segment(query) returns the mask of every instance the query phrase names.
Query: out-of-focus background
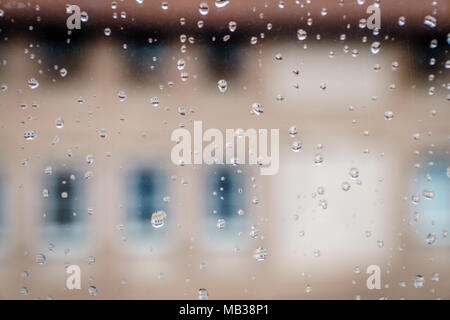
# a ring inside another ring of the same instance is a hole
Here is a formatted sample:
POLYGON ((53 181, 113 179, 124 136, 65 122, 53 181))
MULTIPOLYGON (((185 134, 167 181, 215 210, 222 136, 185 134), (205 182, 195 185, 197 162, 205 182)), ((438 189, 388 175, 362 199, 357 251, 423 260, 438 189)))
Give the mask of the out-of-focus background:
POLYGON ((81 29, 67 29, 67 1, 0 1, 0 299, 198 299, 314 299, 450 299, 450 157, 449 62, 450 2, 442 0, 411 1, 327 0, 221 1, 159 0, 71 1, 81 9, 81 29), (174 165, 169 156, 175 143, 170 138, 172 131, 183 126, 193 134, 193 121, 202 120, 204 129, 280 129, 279 173, 262 177, 256 165, 174 165), (67 266, 81 266, 81 290, 66 289, 67 266), (366 268, 374 264, 381 268, 381 289, 368 290, 366 268), (380 9, 381 29, 368 29, 366 8, 373 5, 380 9), (153 213, 163 210, 167 216, 159 229, 150 223, 153 213), (264 112, 252 112, 253 103, 261 103, 264 112), (267 255, 257 260, 254 252, 260 247, 267 255), (218 89, 218 80, 226 80, 226 88, 218 89))

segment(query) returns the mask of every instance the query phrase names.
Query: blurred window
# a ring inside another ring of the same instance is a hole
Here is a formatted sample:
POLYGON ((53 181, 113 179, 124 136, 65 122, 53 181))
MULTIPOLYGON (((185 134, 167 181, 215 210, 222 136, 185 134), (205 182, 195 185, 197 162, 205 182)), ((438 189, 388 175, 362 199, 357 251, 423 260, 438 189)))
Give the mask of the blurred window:
MULTIPOLYGON (((48 175, 44 184, 43 195, 43 205, 44 213, 43 217, 45 232, 45 238, 50 240, 55 239, 74 240, 82 233, 84 225, 84 217, 87 213, 82 211, 82 206, 83 196, 80 178, 76 173, 68 171, 58 171, 48 175)), ((88 214, 93 214, 90 209, 88 209, 88 214)))
POLYGON ((164 176, 160 171, 144 168, 136 171, 130 180, 132 185, 130 190, 132 190, 130 202, 131 210, 128 212, 130 221, 128 224, 129 235, 135 235, 139 237, 155 235, 158 232, 165 232, 168 227, 160 228, 167 223, 165 214, 167 214, 167 204, 164 200, 165 196, 165 185, 164 176), (159 217, 154 219, 152 225, 152 215, 155 213, 159 217))
POLYGON ((246 214, 244 190, 244 177, 240 169, 230 166, 219 166, 209 175, 208 180, 210 193, 209 198, 209 207, 207 213, 207 229, 215 231, 214 234, 220 234, 226 236, 238 235, 237 233, 244 230, 246 219, 246 214))
POLYGON ((419 236, 421 237, 420 241, 425 244, 431 244, 434 246, 450 246, 450 239, 448 236, 448 231, 450 227, 450 171, 447 160, 443 157, 438 157, 422 162, 417 178, 417 184, 420 189, 415 191, 420 195, 420 202, 415 210, 417 217, 415 217, 418 223, 419 236))

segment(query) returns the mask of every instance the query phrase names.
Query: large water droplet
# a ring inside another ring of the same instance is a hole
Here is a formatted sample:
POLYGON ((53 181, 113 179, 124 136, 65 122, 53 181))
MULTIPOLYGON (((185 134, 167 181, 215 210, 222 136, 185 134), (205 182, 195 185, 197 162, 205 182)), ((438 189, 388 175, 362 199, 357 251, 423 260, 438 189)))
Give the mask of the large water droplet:
POLYGON ((207 3, 203 2, 201 4, 200 2, 199 9, 199 13, 202 15, 207 15, 209 12, 209 7, 207 3))
POLYGON ((437 25, 437 20, 434 16, 428 15, 426 16, 425 16, 424 20, 424 24, 431 28, 435 28, 437 25))
POLYGON ((413 284, 415 288, 420 288, 424 286, 425 282, 425 278, 421 275, 416 275, 414 279, 413 284))
POLYGON ((161 210, 157 210, 159 211, 154 212, 151 217, 151 223, 154 228, 160 228, 164 226, 167 215, 165 211, 161 210))
POLYGON ((306 39, 307 37, 307 33, 306 31, 302 29, 298 29, 297 32, 297 36, 298 40, 302 41, 306 39))
POLYGON ((218 81, 218 88, 221 93, 225 93, 226 92, 228 87, 227 85, 227 81, 222 79, 218 81))
POLYGON ((219 8, 220 8, 224 7, 228 5, 230 1, 228 0, 215 0, 215 6, 219 8))

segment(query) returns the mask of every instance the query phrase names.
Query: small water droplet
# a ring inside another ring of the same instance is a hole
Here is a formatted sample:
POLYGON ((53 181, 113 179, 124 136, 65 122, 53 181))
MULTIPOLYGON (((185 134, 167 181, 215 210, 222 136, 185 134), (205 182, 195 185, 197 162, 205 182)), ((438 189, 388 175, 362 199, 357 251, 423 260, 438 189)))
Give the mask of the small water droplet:
POLYGON ((387 120, 392 120, 394 116, 393 112, 391 111, 385 111, 384 115, 384 119, 387 120))
POLYGON ((208 293, 207 289, 201 288, 202 289, 198 289, 197 294, 198 292, 198 299, 201 300, 208 300, 208 293))
POLYGON ((349 183, 347 182, 343 182, 341 186, 342 190, 345 191, 349 191, 351 187, 349 183))
POLYGON ((29 141, 33 140, 37 138, 37 132, 35 131, 25 131, 24 134, 24 138, 29 141))
POLYGON ((265 260, 267 257, 268 256, 267 249, 260 247, 261 248, 257 248, 254 252, 254 256, 253 254, 254 259, 260 262, 265 260))
POLYGON ((434 243, 436 240, 436 235, 433 233, 429 233, 426 237, 426 243, 430 245, 434 243))
POLYGON ((216 226, 218 230, 223 230, 225 228, 226 224, 226 223, 225 219, 218 219, 216 226))
POLYGON ((88 292, 90 296, 96 296, 98 294, 98 290, 95 286, 91 286, 88 288, 88 292))
POLYGON ((64 122, 62 118, 60 117, 56 119, 55 122, 56 128, 60 129, 64 127, 64 122))
POLYGON ((36 263, 37 263, 41 265, 44 265, 46 263, 46 259, 47 260, 45 255, 43 254, 37 254, 36 257, 36 261, 35 259, 36 263))

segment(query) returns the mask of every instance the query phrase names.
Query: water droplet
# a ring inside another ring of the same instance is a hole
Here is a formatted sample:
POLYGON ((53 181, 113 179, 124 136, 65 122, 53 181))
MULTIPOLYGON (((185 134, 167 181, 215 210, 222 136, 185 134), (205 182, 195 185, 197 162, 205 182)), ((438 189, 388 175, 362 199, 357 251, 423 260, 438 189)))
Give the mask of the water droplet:
POLYGON ((98 294, 98 290, 95 286, 91 286, 88 288, 88 292, 90 296, 96 296, 98 294))
POLYGON ((123 102, 124 101, 127 99, 127 96, 125 92, 123 91, 119 91, 118 94, 119 101, 123 102))
POLYGON ((371 44, 371 51, 373 54, 377 54, 380 51, 381 47, 381 43, 377 41, 376 41, 371 44))
POLYGON ((37 254, 36 257, 36 261, 35 259, 36 263, 37 263, 41 265, 44 265, 46 262, 46 256, 43 254, 37 254))
POLYGON ((86 11, 82 11, 80 14, 80 18, 81 22, 87 22, 89 18, 89 17, 86 11))
POLYGON ((237 23, 235 21, 231 21, 228 23, 228 27, 230 31, 230 32, 234 32, 237 28, 237 23))
POLYGON ((22 295, 26 295, 24 296, 28 295, 29 291, 28 288, 24 287, 23 286, 20 290, 20 294, 22 295))
POLYGON ((427 189, 423 190, 422 194, 425 198, 429 199, 433 199, 435 194, 434 195, 434 191, 430 189, 427 189))
POLYGON ((198 299, 201 300, 208 300, 208 293, 207 289, 201 288, 202 289, 198 289, 198 299))
POLYGON ((323 163, 324 159, 322 155, 320 154, 316 154, 314 158, 314 163, 317 165, 321 165, 323 163))
POLYGON ((436 240, 436 235, 433 233, 429 233, 426 237, 426 243, 430 245, 434 243, 436 240))
POLYGON ((384 119, 387 120, 392 120, 394 116, 393 112, 391 111, 386 111, 384 114, 384 119))
POLYGON ((251 238, 256 239, 259 237, 259 230, 257 225, 252 225, 251 227, 250 236, 251 238))
POLYGON ((343 182, 341 186, 342 190, 345 191, 349 191, 351 187, 349 183, 347 182, 343 182))
POLYGON ((302 29, 298 29, 297 32, 297 36, 298 40, 302 41, 306 39, 307 37, 307 33, 306 31, 302 29))
POLYGON ((424 24, 431 28, 435 28, 437 25, 437 20, 434 16, 428 15, 426 16, 425 16, 424 20, 424 24))
POLYGON ((160 102, 160 101, 159 97, 155 96, 151 98, 151 103, 155 108, 159 106, 160 102))
POLYGON ((65 77, 67 74, 68 73, 66 69, 65 68, 61 68, 59 71, 61 77, 65 77))
POLYGON ((180 77, 183 82, 187 81, 189 78, 189 74, 186 72, 181 72, 180 77))
POLYGON ((425 282, 425 278, 421 275, 416 275, 414 279, 413 284, 415 288, 420 288, 424 286, 425 282))
POLYGON ((107 138, 108 134, 107 135, 107 130, 104 128, 100 128, 102 129, 98 129, 97 131, 101 139, 102 138, 107 138))
POLYGON ((308 295, 312 290, 311 286, 308 284, 307 286, 306 284, 305 290, 308 295))
POLYGON ((222 8, 228 5, 230 1, 228 0, 215 0, 215 6, 219 8, 222 8))
POLYGON ((255 115, 259 115, 262 114, 264 110, 264 106, 261 104, 256 102, 252 104, 251 113, 255 115))
POLYGON ((60 117, 56 119, 55 122, 56 128, 60 129, 64 127, 64 122, 62 118, 60 117))
POLYGON ((349 172, 350 177, 354 180, 358 178, 359 176, 359 170, 356 168, 351 168, 349 172))
POLYGON ((37 135, 37 132, 35 131, 25 131, 24 134, 24 138, 29 141, 32 140, 36 139, 37 135))
POLYGON ((203 2, 201 4, 200 2, 199 9, 199 13, 202 15, 207 15, 209 12, 209 7, 207 3, 203 2))
POLYGON ((288 132, 290 137, 294 138, 298 133, 297 127, 296 126, 292 126, 290 127, 288 132))
POLYGON ((328 205, 328 204, 327 200, 321 199, 318 203, 320 208, 324 210, 327 209, 328 205))
POLYGON ((186 64, 185 60, 181 58, 177 61, 177 69, 179 70, 183 70, 185 68, 186 64))
POLYGON ((260 247, 255 250, 254 253, 253 257, 258 261, 263 261, 267 258, 268 254, 267 253, 267 249, 260 247))
POLYGON ((439 274, 437 273, 433 273, 431 279, 433 282, 439 282, 439 274))
POLYGON ((161 210, 157 210, 159 211, 154 212, 151 217, 151 223, 154 228, 160 228, 164 226, 167 215, 165 211, 161 210))
POLYGON ((39 86, 39 82, 34 78, 30 78, 27 83, 28 83, 28 85, 32 90, 33 88, 33 90, 38 88, 39 86))
POLYGON ((218 230, 223 230, 225 228, 226 224, 226 223, 225 219, 218 219, 216 226, 218 230))
POLYGON ((183 116, 187 115, 186 114, 186 108, 183 106, 179 106, 178 109, 177 108, 179 114, 183 116))
POLYGON ((94 156, 90 154, 86 155, 86 156, 85 160, 87 164, 92 165, 94 162, 94 156))
POLYGON ((104 35, 108 37, 111 35, 111 29, 107 27, 107 28, 104 29, 104 35))
POLYGON ((291 145, 291 150, 294 152, 299 152, 302 147, 302 141, 298 140, 300 141, 294 141, 291 145))
POLYGON ((227 90, 227 81, 222 79, 218 81, 218 88, 221 93, 225 93, 227 90))

